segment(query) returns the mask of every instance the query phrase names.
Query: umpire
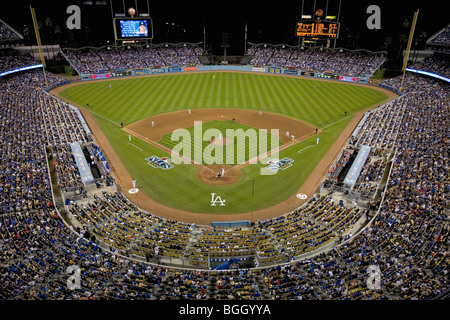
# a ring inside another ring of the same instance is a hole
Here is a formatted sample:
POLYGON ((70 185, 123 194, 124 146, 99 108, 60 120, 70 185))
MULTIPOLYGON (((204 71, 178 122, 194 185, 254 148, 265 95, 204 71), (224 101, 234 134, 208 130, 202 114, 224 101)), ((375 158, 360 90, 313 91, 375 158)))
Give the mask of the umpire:
POLYGON ((219 179, 221 179, 223 181, 221 173, 220 172, 217 174, 216 181, 219 179))

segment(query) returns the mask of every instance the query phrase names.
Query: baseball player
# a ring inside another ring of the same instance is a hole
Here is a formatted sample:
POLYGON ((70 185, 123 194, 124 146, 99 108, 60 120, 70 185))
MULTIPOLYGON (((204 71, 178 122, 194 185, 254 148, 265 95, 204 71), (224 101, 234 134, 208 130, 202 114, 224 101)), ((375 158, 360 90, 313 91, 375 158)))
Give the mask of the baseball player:
POLYGON ((219 179, 221 179, 223 181, 222 177, 220 172, 217 174, 216 181, 219 179))

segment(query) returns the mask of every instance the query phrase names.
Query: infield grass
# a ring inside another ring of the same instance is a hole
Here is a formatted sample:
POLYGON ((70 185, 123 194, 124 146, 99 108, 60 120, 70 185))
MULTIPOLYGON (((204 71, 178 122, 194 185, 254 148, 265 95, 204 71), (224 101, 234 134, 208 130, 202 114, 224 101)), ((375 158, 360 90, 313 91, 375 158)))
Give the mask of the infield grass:
POLYGON ((155 200, 168 206, 194 212, 201 212, 218 214, 249 212, 274 205, 286 199, 297 191, 349 122, 353 115, 371 106, 376 105, 387 99, 385 94, 372 88, 344 83, 252 73, 210 72, 208 73, 189 73, 133 78, 123 78, 111 81, 99 81, 82 83, 65 89, 60 95, 80 106, 88 108, 92 113, 132 177, 136 178, 139 189, 155 200), (316 136, 281 151, 279 158, 288 157, 294 160, 293 166, 274 175, 261 175, 259 170, 267 164, 261 163, 247 166, 242 171, 242 179, 234 184, 221 186, 213 186, 202 183, 196 177, 197 168, 187 164, 180 164, 169 170, 161 170, 148 165, 144 159, 153 155, 171 157, 168 153, 162 151, 158 148, 136 138, 130 142, 128 134, 120 129, 120 123, 127 125, 153 115, 189 108, 195 109, 206 108, 231 108, 267 111, 291 117, 307 123, 322 130, 319 135, 320 143, 316 146, 316 136), (210 206, 212 191, 226 200, 226 206, 210 206))
MULTIPOLYGON (((269 132, 263 133, 258 130, 231 120, 214 120, 187 128, 185 132, 189 133, 189 137, 195 138, 195 129, 198 125, 200 135, 199 139, 203 144, 199 146, 190 141, 190 148, 184 148, 179 154, 197 162, 205 165, 209 164, 208 159, 211 161, 217 159, 214 163, 225 163, 230 165, 234 165, 246 162, 275 148, 283 144, 277 137, 269 132), (223 139, 230 139, 230 144, 222 146, 215 146, 209 141, 202 140, 204 135, 208 130, 215 138, 220 130, 223 139), (231 136, 226 135, 231 130, 231 136), (201 161, 197 160, 201 157, 201 161)), ((179 144, 184 143, 172 140, 172 132, 164 135, 158 143, 172 150, 179 144)))

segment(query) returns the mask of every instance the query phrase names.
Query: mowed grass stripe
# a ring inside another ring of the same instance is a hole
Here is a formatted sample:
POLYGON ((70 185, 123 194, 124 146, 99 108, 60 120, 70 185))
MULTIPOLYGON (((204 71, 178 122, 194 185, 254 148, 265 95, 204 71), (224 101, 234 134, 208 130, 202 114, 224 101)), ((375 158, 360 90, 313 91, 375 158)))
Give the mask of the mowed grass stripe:
MULTIPOLYGON (((149 82, 138 82, 133 84, 133 89, 128 93, 133 98, 123 102, 123 107, 119 110, 123 111, 118 114, 123 118, 132 118, 136 114, 136 110, 148 110, 148 106, 147 102, 148 100, 147 95, 139 94, 142 92, 148 92, 149 82)), ((111 111, 114 111, 114 108, 111 108, 111 111)))
POLYGON ((280 94, 276 95, 281 101, 276 104, 280 106, 280 113, 291 116, 297 117, 299 116, 296 111, 294 104, 299 101, 298 92, 294 89, 292 85, 292 81, 288 81, 291 79, 285 78, 279 78, 282 79, 279 88, 280 94))
POLYGON ((202 79, 201 84, 200 90, 199 91, 198 96, 194 102, 193 101, 193 106, 196 108, 200 108, 203 106, 207 105, 207 97, 206 93, 209 87, 208 79, 211 75, 207 73, 203 74, 202 74, 200 78, 202 79))
POLYGON ((182 80, 179 75, 173 76, 161 76, 157 78, 162 82, 161 87, 157 88, 157 92, 155 89, 155 96, 150 103, 151 103, 152 111, 148 116, 149 116, 166 112, 169 108, 169 106, 172 106, 173 90, 178 87, 178 85, 182 80))
POLYGON ((168 77, 163 75, 163 78, 168 78, 164 80, 164 85, 159 89, 158 93, 152 103, 153 107, 153 112, 149 115, 159 114, 167 112, 176 110, 176 109, 173 103, 173 95, 175 91, 177 91, 180 84, 185 81, 180 75, 176 75, 173 79, 172 76, 168 77))
POLYGON ((290 82, 291 86, 294 87, 293 89, 287 92, 287 93, 295 103, 293 117, 297 117, 304 121, 304 122, 317 125, 321 121, 321 117, 318 116, 315 109, 319 108, 317 104, 319 99, 316 94, 318 93, 311 89, 315 82, 316 81, 310 80, 301 81, 300 80, 290 82))
POLYGON ((321 121, 322 123, 326 121, 326 119, 336 119, 337 114, 336 110, 340 109, 336 103, 341 96, 345 101, 347 96, 340 94, 336 91, 339 89, 333 86, 328 87, 324 87, 322 82, 321 85, 315 88, 317 92, 315 96, 317 100, 316 104, 317 106, 314 111, 320 115, 321 121))
POLYGON ((176 75, 168 77, 164 76, 151 77, 148 79, 153 81, 149 81, 149 91, 147 91, 145 95, 149 98, 149 105, 153 107, 157 107, 159 103, 159 102, 158 98, 162 100, 161 94, 165 88, 176 83, 177 79, 176 75))
POLYGON ((207 97, 206 104, 199 107, 203 108, 207 106, 211 106, 212 107, 216 106, 215 101, 215 97, 217 93, 215 86, 216 82, 221 81, 217 79, 219 78, 217 77, 212 81, 206 81, 207 93, 207 97))
POLYGON ((193 91, 190 92, 188 96, 189 98, 184 101, 184 107, 193 109, 192 108, 197 106, 198 101, 203 99, 202 97, 204 84, 205 82, 205 78, 206 74, 202 74, 202 76, 200 77, 196 77, 195 86, 193 86, 193 91))
POLYGON ((251 84, 253 89, 252 92, 254 93, 253 98, 254 96, 255 104, 253 105, 253 109, 259 108, 263 108, 266 109, 270 107, 267 102, 267 98, 265 94, 266 90, 266 88, 261 86, 261 82, 260 79, 261 75, 252 78, 251 84))
POLYGON ((237 106, 239 107, 248 105, 248 99, 247 101, 248 93, 247 87, 248 86, 244 85, 244 80, 245 82, 247 78, 245 77, 240 77, 236 76, 237 81, 233 82, 237 85, 240 97, 240 102, 237 106))
POLYGON ((183 86, 176 90, 176 97, 177 97, 174 102, 174 106, 178 106, 181 109, 187 108, 188 105, 191 105, 191 100, 193 96, 193 89, 194 87, 197 92, 199 88, 199 82, 201 81, 201 77, 199 77, 191 76, 189 80, 184 82, 183 86))
POLYGON ((281 95, 277 94, 277 91, 281 88, 280 83, 276 80, 281 80, 277 77, 261 77, 260 80, 260 84, 264 91, 267 98, 269 108, 273 111, 274 109, 276 113, 285 113, 285 108, 280 105, 280 103, 278 103, 278 99, 279 99, 281 95))
POLYGON ((319 99, 316 94, 305 94, 307 88, 299 88, 299 100, 300 106, 298 110, 302 110, 302 113, 300 115, 303 120, 308 123, 316 123, 320 127, 323 122, 323 114, 320 114, 317 109, 319 109, 318 101, 319 99))
POLYGON ((238 82, 239 77, 235 77, 237 76, 235 74, 231 74, 233 75, 232 82, 232 88, 234 93, 232 106, 239 107, 241 104, 242 106, 242 94, 239 86, 238 85, 239 80, 238 82))
POLYGON ((302 98, 301 93, 303 89, 303 86, 301 86, 301 82, 295 82, 290 78, 283 78, 283 84, 280 89, 282 98, 285 103, 289 106, 284 109, 286 113, 284 114, 297 118, 301 118, 303 116, 298 113, 298 109, 302 98))

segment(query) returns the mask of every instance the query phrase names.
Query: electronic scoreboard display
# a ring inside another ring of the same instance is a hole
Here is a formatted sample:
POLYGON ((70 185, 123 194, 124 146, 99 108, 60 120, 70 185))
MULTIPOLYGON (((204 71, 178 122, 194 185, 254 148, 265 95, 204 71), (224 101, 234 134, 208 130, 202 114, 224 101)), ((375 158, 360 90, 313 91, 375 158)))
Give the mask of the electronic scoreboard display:
POLYGON ((299 37, 313 38, 324 39, 337 39, 339 31, 339 23, 336 22, 317 20, 313 21, 305 21, 297 22, 296 27, 296 36, 299 37))
POLYGON ((150 18, 130 18, 132 19, 123 18, 117 19, 116 17, 115 22, 115 31, 116 39, 120 40, 139 39, 149 39, 153 38, 152 22, 150 18))

